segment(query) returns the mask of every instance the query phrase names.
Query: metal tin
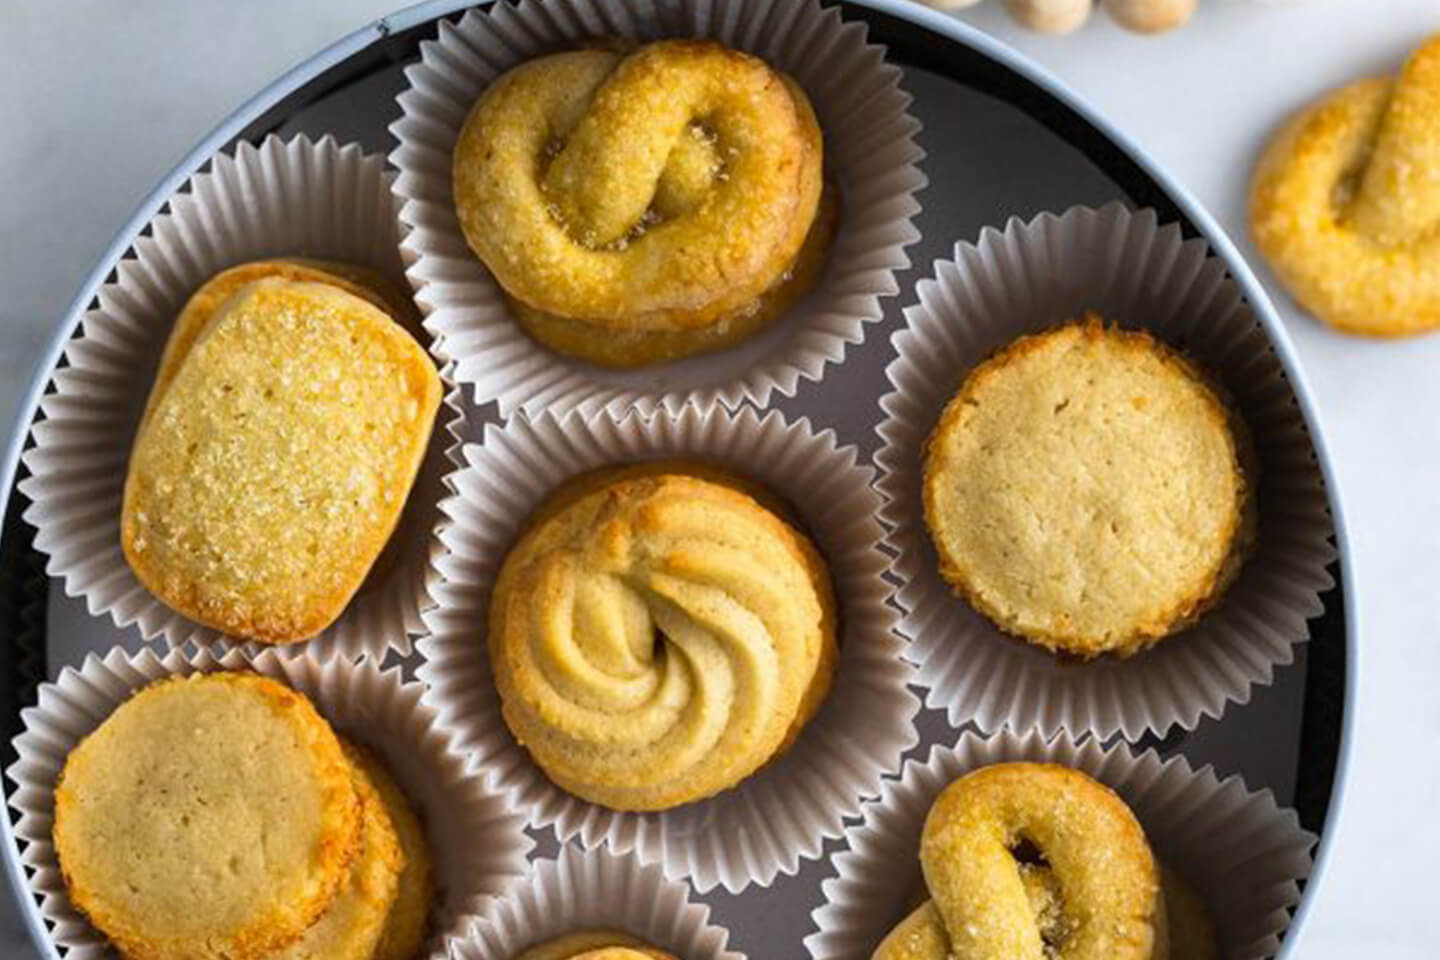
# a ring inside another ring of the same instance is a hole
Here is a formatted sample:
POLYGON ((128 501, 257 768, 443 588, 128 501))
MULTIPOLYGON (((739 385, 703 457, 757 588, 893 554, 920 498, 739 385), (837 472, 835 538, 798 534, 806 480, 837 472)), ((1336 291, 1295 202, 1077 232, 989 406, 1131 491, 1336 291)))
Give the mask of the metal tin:
MULTIPOLYGON (((1344 512, 1317 413, 1294 348, 1264 290, 1232 242, 1203 208, 1138 146, 1056 78, 983 33, 909 0, 847 0, 840 4, 844 16, 868 23, 871 38, 888 46, 891 58, 908 68, 934 74, 1000 102, 1041 125, 1075 149, 1138 206, 1155 207, 1163 220, 1178 221, 1189 235, 1201 235, 1224 261, 1265 329, 1295 389, 1325 481, 1340 556, 1335 587, 1325 595, 1325 613, 1315 621, 1304 667, 1299 749, 1293 758, 1275 758, 1282 766, 1293 759, 1296 785, 1293 803, 1306 826, 1321 835, 1313 871, 1279 956, 1291 958, 1317 890, 1325 881, 1344 795, 1356 704, 1358 662, 1357 617, 1344 512)), ((366 90, 398 75, 398 66, 416 58, 420 41, 434 34, 436 21, 473 5, 455 0, 431 0, 377 21, 331 45, 260 91, 197 144, 142 202, 85 279, 47 344, 0 453, 0 629, 16 637, 28 596, 47 587, 29 529, 20 518, 23 497, 13 495, 23 470, 19 461, 46 384, 97 291, 149 221, 177 189, 213 155, 239 140, 257 141, 267 133, 294 126, 310 106, 369 80, 366 90)), ((713 904, 717 920, 739 930, 750 918, 766 926, 784 924, 786 959, 804 956, 800 942, 809 925, 809 911, 784 909, 787 892, 806 886, 805 903, 818 903, 819 880, 828 870, 823 860, 777 882, 777 888, 729 895, 720 890, 699 898, 713 904)), ((0 649, 0 718, 7 743, 19 727, 19 712, 33 697, 34 685, 64 663, 47 664, 47 649, 25 650, 13 641, 0 649)), ((29 890, 9 817, 0 819, 0 854, 13 897, 40 956, 59 960, 29 890)), ((336 131, 365 140, 371 149, 386 149, 385 119, 371 118, 362 130, 336 131)), ((887 304, 887 316, 909 301, 909 285, 930 267, 924 258, 902 278, 901 296, 887 304)), ((1185 750, 1184 737, 1155 744, 1163 750, 1185 750)), ((931 192, 944 186, 944 176, 932 173, 931 192)), ((1237 704, 1216 725, 1226 725, 1237 704)))

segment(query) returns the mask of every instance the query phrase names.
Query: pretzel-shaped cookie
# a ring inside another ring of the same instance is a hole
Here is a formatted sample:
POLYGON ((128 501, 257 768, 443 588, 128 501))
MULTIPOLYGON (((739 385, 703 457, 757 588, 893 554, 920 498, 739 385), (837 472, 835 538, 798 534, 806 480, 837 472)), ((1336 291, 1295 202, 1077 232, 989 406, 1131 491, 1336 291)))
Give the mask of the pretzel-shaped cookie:
POLYGON ((527 329, 555 348, 600 362, 627 366, 725 344, 735 325, 748 332, 750 319, 765 312, 761 299, 783 287, 817 218, 823 182, 821 134, 808 100, 798 86, 760 60, 707 41, 675 40, 658 42, 627 55, 605 50, 582 50, 534 59, 500 76, 473 108, 456 145, 453 182, 458 215, 466 240, 514 302, 527 329), (618 336, 635 349, 627 352, 605 346, 618 336), (694 345, 673 335, 699 331, 694 345), (571 329, 577 323, 595 342, 571 329))
POLYGON ((986 767, 962 777, 943 791, 929 812, 922 835, 920 859, 931 900, 900 924, 877 949, 873 960, 1139 960, 1168 960, 1169 942, 1158 870, 1140 824, 1122 800, 1106 787, 1070 767, 1032 763, 1006 763, 986 767), (1024 841, 1034 846, 1049 866, 1020 863, 1013 852, 1024 841))
POLYGON ((1370 78, 1351 84, 1300 113, 1277 134, 1262 156, 1252 186, 1250 216, 1254 238, 1279 279, 1301 305, 1331 326, 1351 333, 1387 337, 1416 334, 1440 327, 1440 38, 1438 34, 1413 53, 1398 78, 1370 78))
POLYGON ((700 799, 735 785, 784 749, 814 713, 829 686, 836 650, 834 600, 824 563, 808 540, 734 481, 704 468, 662 463, 598 471, 575 479, 543 505, 502 566, 490 607, 490 651, 506 723, 552 781, 575 796, 619 810, 654 810, 700 799))

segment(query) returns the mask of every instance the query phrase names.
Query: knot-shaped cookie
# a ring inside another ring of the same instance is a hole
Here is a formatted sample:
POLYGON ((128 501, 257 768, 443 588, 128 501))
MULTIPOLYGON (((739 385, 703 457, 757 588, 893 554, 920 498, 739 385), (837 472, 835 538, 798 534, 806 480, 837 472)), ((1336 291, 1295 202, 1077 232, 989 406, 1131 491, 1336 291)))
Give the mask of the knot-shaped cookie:
POLYGON ((672 39, 625 54, 592 48, 527 61, 498 78, 475 105, 459 136, 454 157, 454 191, 458 217, 467 241, 512 301, 517 316, 533 336, 559 351, 611 366, 632 366, 726 345, 757 328, 813 282, 833 227, 833 215, 817 218, 822 190, 823 138, 808 100, 798 85, 755 58, 706 41, 672 39), (813 232, 812 249, 801 257, 802 245, 813 232))
POLYGON ((1252 189, 1250 216, 1255 240, 1283 284, 1301 305, 1333 327, 1352 333, 1390 337, 1420 333, 1440 327, 1440 38, 1437 34, 1415 52, 1397 78, 1370 78, 1343 88, 1300 113, 1276 135, 1259 162, 1252 189))
POLYGON ((504 561, 490 606, 490 652, 506 723, 542 769, 558 786, 586 800, 619 810, 656 810, 700 799, 735 785, 767 762, 795 737, 828 691, 836 651, 834 603, 829 578, 819 554, 808 539, 734 480, 698 465, 672 463, 599 471, 574 480, 546 501, 504 561))
POLYGON ((933 804, 923 830, 920 859, 930 900, 895 929, 877 949, 873 960, 1135 960, 1166 960, 1170 955, 1160 875, 1142 828, 1124 802, 1109 789, 1076 770, 1050 764, 1008 763, 983 768, 953 782, 933 804), (1042 863, 1021 863, 1016 851, 1030 846, 1042 863))

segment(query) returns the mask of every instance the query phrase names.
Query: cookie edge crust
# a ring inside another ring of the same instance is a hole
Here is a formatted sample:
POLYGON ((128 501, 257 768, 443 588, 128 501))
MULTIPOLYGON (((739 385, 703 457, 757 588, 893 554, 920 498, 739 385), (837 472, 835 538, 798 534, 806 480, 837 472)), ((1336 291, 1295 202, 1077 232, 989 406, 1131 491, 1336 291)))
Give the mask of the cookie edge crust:
POLYGON ((143 699, 158 696, 187 683, 216 682, 250 689, 269 701, 277 714, 298 719, 302 734, 318 760, 319 787, 333 813, 325 818, 317 853, 318 871, 323 878, 311 897, 262 912, 241 930, 217 938, 213 945, 155 939, 146 934, 142 925, 130 923, 95 900, 91 886, 80 881, 65 864, 70 803, 65 780, 76 775, 72 762, 84 763, 88 754, 81 752, 94 734, 87 734, 70 750, 55 786, 55 811, 52 837, 66 892, 73 906, 125 956, 150 960, 260 960, 295 941, 325 912, 359 851, 361 809, 351 769, 336 735, 308 697, 281 682, 251 671, 220 671, 163 677, 135 690, 100 723, 105 724, 118 712, 143 699))

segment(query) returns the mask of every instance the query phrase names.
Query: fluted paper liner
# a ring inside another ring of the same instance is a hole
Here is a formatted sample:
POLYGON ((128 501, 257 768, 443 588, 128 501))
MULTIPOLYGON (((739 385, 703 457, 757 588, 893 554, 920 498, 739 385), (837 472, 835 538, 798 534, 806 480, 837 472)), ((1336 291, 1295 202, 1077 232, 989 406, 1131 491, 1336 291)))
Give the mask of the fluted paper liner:
POLYGON ((895 273, 910 266, 905 248, 917 240, 915 194, 927 181, 916 164, 923 154, 915 140, 920 124, 907 110, 911 97, 900 89, 901 70, 884 59, 884 48, 866 42, 866 28, 811 0, 774 4, 762 0, 521 0, 468 11, 456 22, 440 20, 438 39, 421 43, 421 61, 405 70, 411 86, 398 97, 404 115, 389 128, 400 142, 390 159, 399 170, 394 192, 404 201, 400 216, 411 230, 401 248, 438 357, 456 364, 456 378, 473 384, 479 401, 497 400, 502 414, 552 412, 667 408, 673 412, 687 399, 736 407, 745 400, 764 406, 774 391, 792 396, 801 379, 820 380, 826 365, 842 361, 848 344, 861 342, 868 325, 882 320, 881 298, 898 292, 895 273), (842 208, 840 226, 825 270, 814 290, 771 328, 730 349, 632 371, 612 371, 565 357, 536 344, 512 319, 499 286, 466 244, 454 210, 451 159, 460 128, 477 98, 503 71, 539 55, 572 49, 598 38, 618 36, 641 42, 676 36, 708 37, 759 56, 797 79, 811 98, 824 133, 827 171, 839 182, 842 208))
POLYGON ((1275 668, 1292 662, 1296 644, 1309 638, 1308 620, 1323 612, 1320 594, 1332 586, 1333 526, 1310 438, 1281 363, 1233 281, 1202 239, 1184 240, 1177 225, 1160 226, 1153 211, 1131 212, 1117 203, 1099 210, 1080 208, 983 231, 977 242, 957 244, 953 259, 936 262, 932 277, 917 284, 918 302, 905 310, 907 325, 892 338, 899 355, 885 371, 894 390, 881 398, 880 448, 876 456, 888 546, 895 551, 903 632, 930 707, 947 710, 952 724, 972 722, 986 732, 1005 726, 1135 738, 1219 716, 1229 702, 1247 702, 1254 686, 1271 683, 1275 668), (922 446, 971 367, 1020 336, 1079 316, 1090 308, 1122 326, 1143 328, 1193 357, 1220 381, 1253 433, 1259 457, 1257 545, 1235 584, 1194 626, 1127 660, 1105 657, 1086 663, 1068 662, 1004 633, 959 598, 939 575, 936 553, 924 522, 922 446))
POLYGON ((37 705, 22 711, 23 732, 13 741, 18 758, 5 772, 15 788, 8 794, 25 872, 55 944, 69 960, 96 960, 116 956, 104 939, 70 903, 52 844, 54 789, 69 751, 137 689, 163 676, 228 669, 251 670, 277 679, 306 694, 339 733, 374 749, 410 799, 422 821, 431 853, 436 894, 424 957, 445 957, 448 943, 467 930, 470 920, 509 882, 528 873, 527 856, 534 842, 524 833, 524 818, 470 769, 453 733, 422 700, 422 684, 404 681, 398 668, 379 669, 374 662, 285 657, 272 649, 255 654, 233 649, 218 657, 207 651, 188 654, 173 649, 162 657, 146 647, 133 655, 117 647, 102 657, 90 654, 78 668, 64 668, 55 681, 40 686, 37 705))
POLYGON ((922 882, 918 854, 924 819, 937 795, 959 776, 994 763, 1017 761, 1053 762, 1079 769, 1117 791, 1133 809, 1159 859, 1179 874, 1206 902, 1216 923, 1221 955, 1232 960, 1258 960, 1276 953, 1310 868, 1315 836, 1301 828, 1295 812, 1279 806, 1270 790, 1250 791, 1237 775, 1220 779, 1210 766, 1195 771, 1182 756, 1164 760, 1153 750, 1136 753, 1124 743, 1105 748, 1092 738, 1074 739, 1063 733, 1048 740, 1034 730, 1025 735, 1007 731, 987 739, 966 732, 954 748, 935 747, 926 761, 908 760, 900 779, 888 781, 881 799, 867 804, 861 821, 846 831, 847 849, 833 857, 837 875, 823 882, 824 904, 812 913, 812 933, 804 940, 812 960, 868 960, 881 939, 906 915, 922 882))
POLYGON ((919 702, 907 688, 912 668, 901 659, 879 536, 872 468, 858 463, 854 447, 838 447, 833 431, 814 432, 807 420, 789 423, 776 411, 762 418, 749 407, 738 413, 687 406, 679 414, 568 416, 515 417, 504 426, 486 425, 481 444, 467 444, 458 452, 462 467, 448 480, 455 495, 443 501, 433 609, 424 615, 430 634, 417 642, 425 661, 417 672, 444 713, 460 730, 465 744, 537 826, 553 825, 562 841, 576 837, 586 849, 606 845, 618 854, 634 851, 643 863, 660 862, 670 877, 689 877, 701 892, 721 885, 733 892, 796 870, 801 859, 820 857, 823 839, 836 837, 864 798, 879 792, 881 777, 898 771, 901 754, 918 742, 913 723, 919 702), (502 718, 487 653, 486 620, 493 579, 531 511, 562 481, 601 465, 671 457, 702 458, 757 480, 793 504, 831 570, 840 606, 840 657, 829 699, 790 749, 736 787, 707 800, 656 813, 617 812, 573 797, 551 783, 515 740, 502 718))
POLYGON ((743 960, 743 955, 727 949, 727 931, 709 923, 709 907, 690 901, 688 886, 666 878, 658 865, 643 865, 632 855, 618 856, 603 850, 587 852, 567 844, 556 859, 536 862, 529 876, 511 886, 474 920, 467 938, 454 944, 453 960, 511 960, 528 948, 570 933, 603 928, 627 933, 686 960, 743 960))
MULTIPOLYGON (((162 639, 171 646, 217 641, 222 635, 171 610, 142 586, 125 562, 120 542, 121 501, 130 451, 158 361, 178 313, 190 295, 214 274, 237 263, 281 256, 304 256, 356 263, 377 270, 405 290, 397 244, 396 202, 390 192, 383 158, 325 139, 269 137, 258 147, 242 142, 231 155, 217 154, 207 171, 195 175, 154 219, 98 295, 53 376, 23 460, 30 475, 19 488, 31 502, 23 515, 36 529, 35 547, 48 555, 47 572, 61 580, 67 595, 83 597, 90 614, 109 615, 119 627, 134 625, 145 639, 162 639)), ((454 407, 444 406, 391 547, 398 552, 383 575, 363 585, 340 618, 309 644, 314 656, 409 653, 411 635, 420 629, 430 538, 446 465, 444 423, 454 407)))

